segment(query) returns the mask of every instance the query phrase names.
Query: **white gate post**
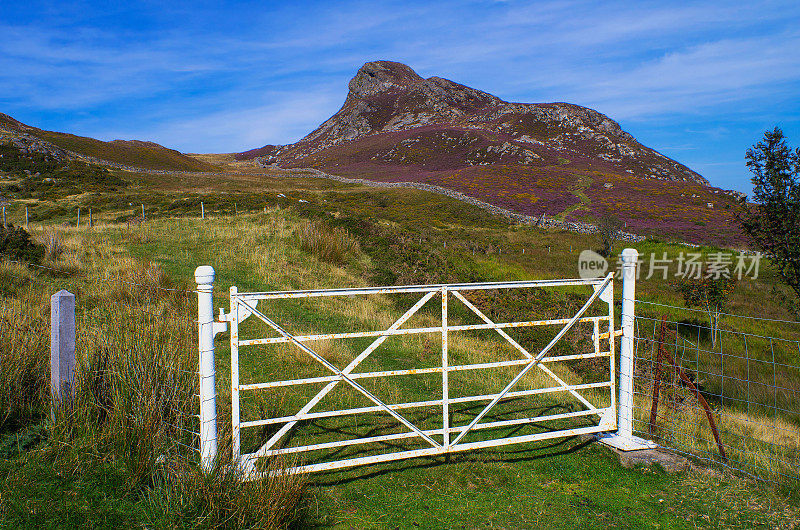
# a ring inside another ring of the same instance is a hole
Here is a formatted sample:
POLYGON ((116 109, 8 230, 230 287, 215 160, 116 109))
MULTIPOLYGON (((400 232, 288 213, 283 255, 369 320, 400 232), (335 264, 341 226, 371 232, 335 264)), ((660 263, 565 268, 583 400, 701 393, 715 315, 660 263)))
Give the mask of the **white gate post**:
POLYGON ((633 384, 634 372, 634 354, 635 288, 638 271, 638 250, 631 248, 625 248, 622 253, 622 308, 621 323, 622 333, 620 353, 618 414, 618 430, 616 434, 601 437, 601 442, 624 451, 647 449, 656 447, 655 443, 633 436, 634 392, 633 384))
POLYGON ((200 412, 200 443, 201 463, 204 470, 209 471, 213 468, 217 453, 216 393, 215 378, 213 300, 213 284, 215 272, 212 266, 199 266, 195 271, 195 279, 197 284, 198 300, 199 346, 199 390, 200 412))

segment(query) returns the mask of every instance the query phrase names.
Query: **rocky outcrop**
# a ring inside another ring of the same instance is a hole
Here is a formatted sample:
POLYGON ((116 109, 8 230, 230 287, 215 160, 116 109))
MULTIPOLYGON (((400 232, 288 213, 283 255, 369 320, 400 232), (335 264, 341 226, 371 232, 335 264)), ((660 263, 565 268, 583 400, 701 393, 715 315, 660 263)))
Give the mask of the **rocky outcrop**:
POLYGON ((9 131, 2 131, 0 134, 0 140, 9 143, 18 149, 22 153, 39 153, 56 160, 66 160, 74 158, 69 152, 56 146, 51 143, 47 142, 23 132, 15 131, 12 133, 9 131))

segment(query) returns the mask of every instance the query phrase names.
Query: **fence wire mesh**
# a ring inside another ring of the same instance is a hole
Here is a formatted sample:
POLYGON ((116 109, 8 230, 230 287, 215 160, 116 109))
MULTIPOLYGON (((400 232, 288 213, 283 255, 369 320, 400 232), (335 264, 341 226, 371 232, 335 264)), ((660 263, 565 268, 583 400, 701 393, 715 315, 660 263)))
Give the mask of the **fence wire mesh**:
POLYGON ((663 447, 763 480, 796 484, 800 476, 800 368, 799 324, 793 322, 727 315, 722 324, 712 328, 699 312, 671 306, 636 300, 637 307, 634 325, 634 407, 633 430, 637 435, 657 442, 663 447), (654 306, 657 313, 647 314, 654 306))

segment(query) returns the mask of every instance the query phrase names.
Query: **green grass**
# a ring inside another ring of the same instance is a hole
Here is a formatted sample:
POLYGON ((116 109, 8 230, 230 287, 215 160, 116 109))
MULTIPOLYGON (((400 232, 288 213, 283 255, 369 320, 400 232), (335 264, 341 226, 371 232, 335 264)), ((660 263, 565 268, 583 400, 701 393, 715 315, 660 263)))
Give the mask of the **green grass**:
MULTIPOLYGON (((123 174, 131 183, 119 196, 74 197, 71 204, 104 203, 97 216, 98 229, 63 229, 68 250, 55 265, 74 272, 64 277, 12 268, 0 270, 4 308, 16 299, 44 312, 48 294, 58 287, 72 289, 97 324, 118 322, 102 311, 110 296, 142 297, 148 292, 121 290, 119 281, 141 281, 155 265, 161 286, 191 286, 194 267, 208 263, 217 269, 215 305, 227 307, 227 288, 234 284, 242 291, 411 283, 576 277, 579 251, 601 245, 596 237, 515 226, 475 208, 437 195, 401 189, 368 189, 320 180, 221 176, 215 179, 123 174), (318 238, 317 245, 336 245, 335 260, 312 245, 303 248, 301 230, 311 222, 328 227, 336 238, 318 238), (133 229, 110 222, 136 213, 134 200, 147 202, 150 221, 133 229), (203 199, 209 219, 198 220, 199 201, 203 199), (118 279, 114 290, 107 290, 105 276, 118 279), (180 198, 174 194, 184 186, 189 188, 180 198)), ((797 522, 796 491, 697 470, 670 476, 657 468, 623 469, 605 449, 573 438, 454 455, 451 459, 421 459, 311 476, 308 523, 322 527, 390 528, 643 527, 789 527, 797 522)), ((0 448, 17 445, 21 450, 7 452, 0 464, 0 525, 113 525, 193 526, 207 513, 178 501, 185 496, 157 483, 135 488, 121 487, 131 475, 131 462, 90 444, 61 451, 45 439, 28 444, 24 428, 5 432, 0 448)), ((270 304, 268 314, 292 329, 341 330, 387 325, 414 301, 409 298, 382 297, 357 306, 356 300, 270 304)), ((242 381, 251 382, 320 371, 288 348, 241 349, 242 381)), ((589 291, 576 288, 529 299, 480 298, 486 309, 503 301, 491 318, 516 317, 526 310, 541 315, 568 315, 589 291)), ((740 282, 731 305, 731 312, 779 317, 783 310, 769 294, 777 279, 766 269, 760 279, 740 282)), ((439 346, 435 336, 428 340, 393 340, 375 354, 375 368, 404 368, 425 360, 435 363, 439 346)), ((222 436, 229 434, 230 388, 227 333, 217 337, 217 372, 222 436)), ((488 333, 452 345, 452 358, 469 363, 482 356, 505 355, 502 344, 488 333)), ((412 382, 371 388, 382 396, 417 399, 436 390, 436 382, 420 378, 412 382)), ((302 403, 303 394, 242 402, 248 415, 285 411, 302 403)), ((639 298, 680 306, 679 294, 654 277, 639 283, 639 298)), ((724 321, 739 331, 795 334, 793 327, 724 321)), ((465 392, 483 392, 510 377, 502 374, 490 379, 463 379, 458 385, 465 392)), ((345 346, 323 345, 322 351, 338 363, 346 362, 364 343, 345 346)), ((637 245, 641 253, 695 251, 676 243, 648 241, 637 245)), ((329 404, 359 406, 358 398, 342 391, 329 404)), ((253 317, 241 327, 248 336, 265 333, 253 317)), ((329 432, 307 427, 302 435, 320 440, 332 438, 329 432)), ((268 433, 253 430, 244 441, 252 448, 268 433)), ((594 367, 573 366, 567 376, 584 378, 594 367)), ((546 332, 519 335, 534 343, 547 339, 546 332)), ((531 401, 525 411, 554 405, 550 400, 531 401)), ((453 322, 468 317, 452 302, 453 322)), ((433 319, 437 310, 435 302, 418 320, 433 319)), ((320 426, 341 428, 344 419, 320 426)), ((439 416, 414 418, 436 424, 439 416)), ((664 310, 674 320, 687 316, 664 310)), ((576 342, 559 346, 565 348, 584 347, 576 342)), ((662 310, 657 308, 643 314, 658 316, 662 310)), ((186 318, 172 309, 169 318, 186 318)), ((254 524, 240 519, 231 526, 254 524)), ((97 340, 88 335, 84 348, 97 340)), ((395 427, 380 423, 384 433, 395 427)))
POLYGON ((470 455, 455 455, 448 464, 443 461, 410 461, 390 467, 372 467, 315 478, 319 498, 315 515, 321 524, 333 528, 565 528, 767 528, 773 525, 790 527, 793 516, 774 504, 772 493, 754 491, 731 477, 720 479, 698 473, 670 475, 657 466, 625 469, 604 449, 572 439, 522 446, 499 453, 484 451, 470 455))
POLYGON ((150 169, 156 169, 180 171, 216 171, 216 167, 171 149, 145 142, 106 142, 92 138, 57 132, 36 130, 35 135, 60 147, 80 154, 125 165, 150 169))

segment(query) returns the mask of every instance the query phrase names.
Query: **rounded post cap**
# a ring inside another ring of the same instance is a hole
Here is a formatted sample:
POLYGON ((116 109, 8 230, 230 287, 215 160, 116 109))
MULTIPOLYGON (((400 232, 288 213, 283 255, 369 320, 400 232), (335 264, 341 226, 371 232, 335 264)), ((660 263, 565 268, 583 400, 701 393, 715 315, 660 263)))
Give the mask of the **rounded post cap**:
POLYGON ((215 273, 214 268, 208 265, 203 265, 196 268, 195 273, 195 280, 198 285, 212 284, 215 277, 215 273))
POLYGON ((627 248, 622 251, 622 257, 624 262, 635 262, 639 254, 637 249, 631 248, 627 248))

